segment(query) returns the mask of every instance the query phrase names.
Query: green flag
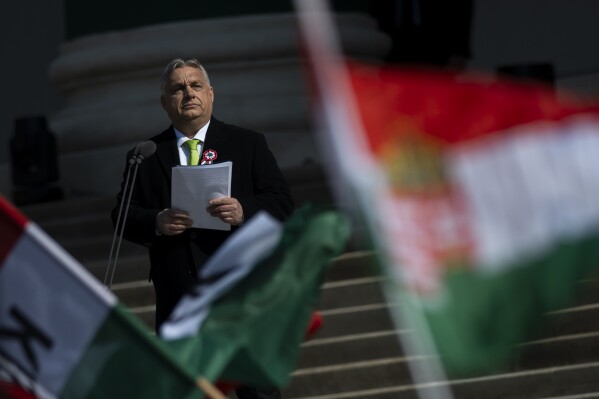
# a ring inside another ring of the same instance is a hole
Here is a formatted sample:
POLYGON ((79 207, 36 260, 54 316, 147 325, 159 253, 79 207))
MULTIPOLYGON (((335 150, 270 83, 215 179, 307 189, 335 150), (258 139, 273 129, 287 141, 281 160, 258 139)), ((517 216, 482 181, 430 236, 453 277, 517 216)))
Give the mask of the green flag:
MULTIPOLYGON (((273 246, 264 246, 262 259, 248 268, 247 275, 218 294, 213 301, 207 301, 202 309, 196 309, 196 314, 206 311, 205 317, 197 324, 192 336, 176 339, 176 335, 189 335, 189 331, 182 333, 170 333, 166 343, 174 355, 196 373, 212 380, 221 380, 257 386, 274 386, 281 387, 287 384, 297 362, 300 344, 304 338, 309 320, 320 296, 320 286, 330 260, 341 253, 349 235, 349 223, 336 211, 320 210, 305 207, 297 211, 281 230, 272 225, 270 229, 280 237, 273 246)), ((252 252, 255 244, 250 240, 245 244, 233 249, 227 247, 227 252, 235 251, 235 258, 242 259, 252 252)), ((269 235, 254 224, 253 219, 236 234, 243 233, 256 238, 255 231, 260 231, 260 235, 269 235)), ((187 304, 192 307, 194 301, 202 301, 202 296, 210 296, 210 287, 203 287, 200 295, 192 296, 187 304)), ((186 324, 185 317, 172 320, 173 324, 186 324)), ((230 272, 240 269, 235 266, 230 272)))

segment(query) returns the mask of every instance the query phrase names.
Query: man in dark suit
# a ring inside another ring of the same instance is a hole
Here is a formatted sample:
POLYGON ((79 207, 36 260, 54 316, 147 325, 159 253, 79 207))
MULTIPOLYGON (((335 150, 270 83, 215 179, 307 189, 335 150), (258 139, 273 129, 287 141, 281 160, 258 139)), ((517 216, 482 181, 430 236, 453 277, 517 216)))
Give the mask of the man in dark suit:
MULTIPOLYGON (((163 73, 161 103, 172 123, 168 129, 150 139, 156 143, 156 152, 139 166, 124 230, 124 239, 149 247, 150 265, 150 278, 153 282, 156 295, 156 330, 164 322, 179 300, 197 281, 197 270, 237 228, 260 210, 264 210, 280 220, 286 219, 294 210, 289 188, 263 135, 221 122, 212 116, 214 94, 207 72, 197 60, 175 59, 168 64, 163 73), (187 165, 194 155, 184 142, 197 138, 200 162, 217 162, 232 161, 231 197, 215 199, 206 204, 197 204, 212 216, 232 226, 231 231, 212 230, 192 228, 192 221, 187 212, 171 208, 171 169, 178 164, 187 165)), ((240 399, 254 399, 281 398, 277 389, 239 388, 236 393, 240 399)), ((124 180, 117 198, 119 205, 123 194, 124 180)), ((113 222, 117 219, 118 207, 114 207, 112 214, 113 222)), ((133 155, 130 151, 126 159, 133 155)))

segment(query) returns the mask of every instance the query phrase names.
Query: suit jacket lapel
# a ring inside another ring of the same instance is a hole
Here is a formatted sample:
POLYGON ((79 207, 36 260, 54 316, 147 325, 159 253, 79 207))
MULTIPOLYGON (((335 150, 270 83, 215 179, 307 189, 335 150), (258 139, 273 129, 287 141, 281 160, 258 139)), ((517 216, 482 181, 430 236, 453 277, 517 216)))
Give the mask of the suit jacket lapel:
POLYGON ((159 159, 161 165, 169 182, 171 181, 171 170, 173 166, 181 165, 176 141, 176 136, 172 127, 166 130, 161 134, 162 140, 157 144, 156 155, 159 159))
MULTIPOLYGON (((201 160, 204 152, 208 150, 213 150, 218 154, 225 148, 227 137, 228 137, 227 130, 224 123, 213 117, 212 116, 206 135, 206 139, 202 151, 201 160)), ((217 158, 216 163, 223 161, 217 158)))

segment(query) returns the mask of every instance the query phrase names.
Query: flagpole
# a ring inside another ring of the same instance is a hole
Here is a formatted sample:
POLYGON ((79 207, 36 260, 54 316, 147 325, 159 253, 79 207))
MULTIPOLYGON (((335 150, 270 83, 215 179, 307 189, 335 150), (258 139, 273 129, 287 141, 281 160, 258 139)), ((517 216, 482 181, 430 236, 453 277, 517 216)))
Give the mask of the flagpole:
POLYGON ((227 397, 207 379, 204 377, 200 377, 196 379, 196 384, 199 389, 211 399, 227 399, 227 397))
MULTIPOLYGON (((359 208, 359 204, 371 203, 372 195, 376 197, 387 194, 384 182, 376 180, 378 167, 365 154, 366 145, 362 134, 348 134, 356 129, 362 129, 346 69, 337 35, 333 28, 334 24, 328 5, 322 0, 294 0, 298 16, 301 41, 308 58, 308 62, 321 105, 323 119, 328 127, 329 135, 319 134, 324 147, 330 149, 329 172, 337 168, 336 184, 334 188, 339 198, 345 198, 354 211, 359 208), (357 164, 362 168, 362 177, 355 170, 357 164), (374 192, 364 193, 364 186, 372 188, 374 192), (362 198, 362 201, 352 198, 352 194, 362 198), (339 183, 342 178, 344 184, 339 183)), ((418 397, 422 399, 454 399, 439 357, 432 355, 427 363, 416 361, 407 363, 415 385, 418 397), (423 389, 417 388, 422 383, 423 389)), ((398 338, 408 357, 416 357, 423 354, 423 347, 436 354, 436 350, 424 315, 420 311, 411 313, 405 312, 402 297, 398 312, 390 312, 397 324, 405 326, 417 324, 422 330, 418 337, 409 337, 410 334, 399 334, 398 338)), ((385 237, 377 237, 386 256, 390 255, 385 237)), ((376 222, 368 221, 372 224, 369 229, 376 234, 377 223, 381 224, 377 217, 376 222)), ((389 287, 385 285, 386 294, 390 294, 389 287)), ((396 299, 398 295, 390 295, 396 299)))

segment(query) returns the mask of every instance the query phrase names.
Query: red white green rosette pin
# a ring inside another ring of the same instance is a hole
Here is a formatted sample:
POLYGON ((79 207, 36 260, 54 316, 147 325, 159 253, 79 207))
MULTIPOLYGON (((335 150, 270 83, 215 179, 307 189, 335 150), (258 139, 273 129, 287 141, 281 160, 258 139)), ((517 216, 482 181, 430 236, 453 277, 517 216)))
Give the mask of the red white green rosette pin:
POLYGON ((211 149, 209 149, 205 151, 204 150, 202 158, 201 165, 210 164, 212 164, 214 160, 216 160, 218 156, 216 151, 211 149))

